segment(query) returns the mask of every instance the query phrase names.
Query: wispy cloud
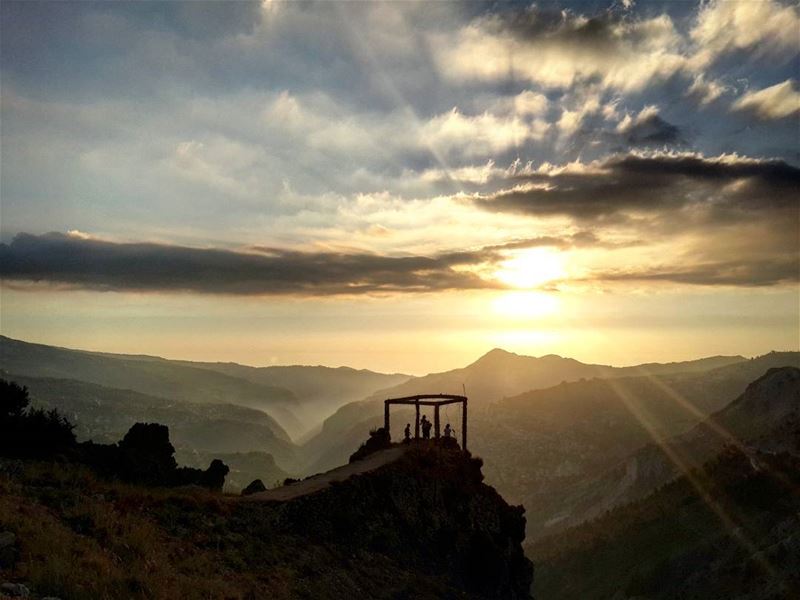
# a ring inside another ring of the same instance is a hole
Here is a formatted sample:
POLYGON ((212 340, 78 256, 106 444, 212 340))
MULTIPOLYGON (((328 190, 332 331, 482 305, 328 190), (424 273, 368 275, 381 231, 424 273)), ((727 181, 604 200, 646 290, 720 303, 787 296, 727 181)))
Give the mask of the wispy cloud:
POLYGON ((749 91, 733 103, 732 110, 750 112, 760 119, 766 120, 783 119, 800 113, 800 93, 796 90, 793 80, 787 80, 781 83, 759 90, 749 91))

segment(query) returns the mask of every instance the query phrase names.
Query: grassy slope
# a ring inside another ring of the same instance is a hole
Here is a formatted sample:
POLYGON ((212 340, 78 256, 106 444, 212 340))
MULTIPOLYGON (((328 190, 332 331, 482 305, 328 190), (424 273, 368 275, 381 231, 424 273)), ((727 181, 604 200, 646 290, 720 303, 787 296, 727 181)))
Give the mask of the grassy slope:
POLYGON ((95 598, 199 598, 315 598, 476 598, 465 590, 461 562, 441 563, 440 556, 476 533, 495 536, 501 548, 523 561, 518 534, 522 523, 515 523, 513 536, 503 523, 520 517, 491 490, 477 482, 473 465, 459 459, 460 467, 423 459, 360 477, 314 496, 288 503, 245 502, 199 490, 164 490, 139 488, 100 480, 83 468, 63 463, 0 460, 0 530, 10 530, 18 537, 19 557, 14 567, 0 572, 2 580, 24 582, 37 595, 56 595, 64 600, 95 598), (486 519, 470 520, 474 510, 486 515, 486 519), (435 522, 446 528, 448 536, 440 537, 435 522))

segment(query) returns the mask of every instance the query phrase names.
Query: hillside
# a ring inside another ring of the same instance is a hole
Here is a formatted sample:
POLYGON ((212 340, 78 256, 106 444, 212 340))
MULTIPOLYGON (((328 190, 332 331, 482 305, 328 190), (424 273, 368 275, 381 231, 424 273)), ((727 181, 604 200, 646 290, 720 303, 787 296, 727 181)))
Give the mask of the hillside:
POLYGON ((0 335, 0 369, 12 373, 36 377, 73 379, 120 389, 127 389, 154 396, 183 401, 237 404, 265 411, 280 422, 282 426, 294 439, 318 428, 325 417, 344 404, 361 399, 379 389, 406 381, 410 377, 402 374, 385 374, 345 367, 333 368, 318 366, 284 366, 254 367, 230 363, 191 362, 144 355, 115 354, 75 350, 25 342, 0 335))
POLYGON ((562 506, 569 507, 569 517, 564 518, 564 525, 587 520, 613 507, 639 499, 687 471, 699 467, 722 451, 725 446, 734 445, 747 452, 757 449, 800 454, 800 370, 792 366, 772 369, 750 384, 738 398, 687 432, 665 439, 658 444, 648 444, 600 476, 583 480, 562 496, 562 506))
POLYGON ((301 436, 320 428, 323 419, 343 405, 371 394, 380 389, 396 385, 410 379, 408 375, 378 373, 364 369, 360 370, 344 367, 335 368, 320 366, 284 366, 252 367, 231 363, 191 363, 187 362, 182 364, 208 369, 263 385, 285 388, 291 390, 298 400, 298 406, 292 410, 302 422, 304 430, 297 431, 301 436))
POLYGON ((296 599, 384 598, 527 599, 532 579, 532 567, 523 554, 524 520, 522 508, 509 506, 493 489, 483 484, 479 461, 459 452, 429 447, 407 452, 394 462, 311 495, 286 502, 262 502, 189 490, 154 490, 108 483, 77 467, 41 463, 0 461, 0 530, 14 535, 13 561, 2 571, 5 579, 26 584, 37 596, 54 595, 64 599, 99 597, 184 598, 188 600, 210 597, 296 599))
POLYGON ((622 368, 595 364, 588 364, 555 355, 536 357, 520 355, 496 348, 487 353, 471 364, 463 368, 416 378, 388 389, 381 390, 366 400, 372 400, 395 396, 404 396, 422 393, 462 393, 462 384, 475 407, 529 390, 549 387, 565 381, 573 381, 584 378, 605 378, 644 375, 658 375, 683 372, 700 372, 745 361, 744 357, 713 357, 692 361, 662 364, 654 363, 622 368))
POLYGON ((762 376, 769 368, 800 365, 800 353, 771 353, 755 359, 703 373, 677 374, 658 377, 634 377, 576 382, 530 392, 508 400, 495 407, 490 418, 479 422, 472 428, 473 446, 485 458, 487 478, 512 501, 523 503, 529 510, 528 534, 532 539, 580 520, 587 509, 600 510, 617 502, 620 486, 627 485, 633 476, 627 457, 640 449, 687 431, 737 398, 752 381, 762 376), (599 480, 609 469, 614 471, 614 484, 599 480))
POLYGON ((257 451, 267 453, 277 458, 282 465, 290 469, 296 459, 294 446, 278 423, 263 411, 227 404, 184 402, 155 397, 128 390, 121 390, 73 380, 29 377, 12 374, 5 377, 28 387, 34 406, 50 409, 57 409, 76 425, 76 435, 80 441, 90 439, 100 443, 116 443, 135 422, 158 422, 169 426, 173 443, 179 448, 202 453, 231 453, 257 451))
MULTIPOLYGON (((587 380, 563 383, 546 389, 534 390, 491 404, 491 410, 476 409, 470 402, 470 448, 484 458, 487 480, 513 502, 525 505, 528 510, 528 536, 532 539, 564 526, 570 521, 573 502, 567 500, 597 493, 602 497, 609 492, 604 485, 595 488, 597 477, 655 439, 662 440, 688 430, 729 403, 769 368, 800 364, 800 353, 773 353, 753 359, 741 361, 707 371, 587 380)), ((342 462, 356 447, 365 430, 382 424, 382 406, 367 402, 343 408, 326 422, 327 438, 320 436, 315 441, 319 446, 306 445, 304 453, 310 448, 322 458, 310 466, 308 473, 325 470, 342 462)), ((392 415, 394 424, 406 422, 412 417, 409 412, 398 411, 392 415)), ((453 414, 454 426, 460 428, 460 418, 453 414)), ((495 351, 492 361, 504 356, 495 351)), ((491 373, 484 369, 483 374, 489 381, 491 373)))
POLYGON ((586 600, 620 598, 702 598, 708 600, 759 600, 800 598, 800 479, 800 458, 788 454, 744 453, 730 447, 725 453, 687 476, 683 476, 641 501, 616 509, 593 521, 536 542, 528 550, 536 565, 535 596, 552 600, 586 600))
POLYGON ((292 411, 297 405, 297 398, 288 389, 260 384, 204 369, 154 361, 114 358, 92 353, 24 342, 0 335, 0 368, 9 373, 37 377, 72 379, 114 388, 131 390, 157 397, 196 403, 230 403, 266 411, 285 428, 298 427, 298 422, 292 411))

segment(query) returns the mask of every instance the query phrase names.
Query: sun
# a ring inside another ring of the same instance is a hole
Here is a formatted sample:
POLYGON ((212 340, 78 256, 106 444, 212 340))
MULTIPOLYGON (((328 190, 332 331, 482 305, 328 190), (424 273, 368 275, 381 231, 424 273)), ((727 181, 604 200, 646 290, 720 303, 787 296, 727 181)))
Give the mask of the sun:
POLYGON ((544 248, 536 248, 522 251, 500 264, 500 268, 494 274, 495 278, 508 286, 519 289, 532 289, 551 281, 562 279, 566 274, 563 258, 561 254, 550 249, 544 248))

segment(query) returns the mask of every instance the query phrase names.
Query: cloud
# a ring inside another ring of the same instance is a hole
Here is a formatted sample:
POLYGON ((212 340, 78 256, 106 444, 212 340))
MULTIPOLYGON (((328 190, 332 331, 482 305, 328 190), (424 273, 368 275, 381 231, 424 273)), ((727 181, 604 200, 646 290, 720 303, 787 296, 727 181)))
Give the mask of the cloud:
POLYGON ((515 113, 522 115, 541 115, 546 111, 549 105, 549 101, 545 95, 528 90, 526 90, 515 96, 513 100, 515 113))
POLYGON ((629 146, 652 146, 679 145, 685 143, 681 136, 679 128, 665 121, 658 113, 657 107, 650 105, 642 109, 639 114, 634 117, 627 115, 621 120, 617 127, 617 133, 622 134, 629 146))
POLYGON ((606 218, 635 213, 650 213, 669 210, 678 211, 688 208, 702 209, 718 217, 796 207, 796 190, 800 184, 800 169, 779 160, 753 159, 730 155, 707 158, 696 153, 656 153, 619 155, 586 164, 578 162, 558 168, 547 165, 535 172, 517 174, 510 181, 514 186, 486 196, 476 195, 473 200, 479 207, 493 211, 506 211, 541 216, 564 215, 580 221, 606 218))
POLYGON ((685 94, 689 97, 695 98, 702 107, 712 103, 725 93, 729 88, 717 80, 711 79, 707 80, 703 74, 698 74, 685 94))
POLYGON ((328 295, 391 292, 426 292, 453 289, 476 289, 498 286, 462 268, 499 260, 499 254, 494 250, 444 253, 432 257, 418 256, 388 256, 363 253, 305 252, 258 247, 245 251, 210 248, 199 248, 153 243, 118 243, 79 236, 51 233, 37 236, 21 233, 11 243, 0 245, 0 275, 5 281, 40 282, 70 288, 110 291, 189 292, 212 294, 251 295, 328 295))
POLYGON ((765 120, 772 120, 785 118, 800 113, 800 93, 795 89, 793 80, 787 80, 781 83, 763 89, 748 92, 734 102, 732 106, 732 111, 750 112, 760 119, 765 120))
POLYGON ((660 282, 679 284, 718 286, 764 287, 800 281, 800 259, 792 255, 769 259, 747 258, 743 260, 710 262, 677 267, 673 265, 594 273, 589 279, 596 282, 641 282, 645 283, 660 282))
POLYGON ((694 25, 690 32, 690 36, 698 51, 692 58, 693 69, 699 71, 720 59, 724 55, 739 51, 750 51, 757 57, 789 58, 800 50, 800 39, 797 34, 800 29, 800 15, 796 6, 788 5, 772 0, 746 1, 731 1, 715 0, 705 4, 699 12, 694 25))
POLYGON ((568 11, 552 12, 541 10, 534 6, 522 11, 511 10, 479 18, 463 28, 454 36, 440 36, 433 39, 433 46, 441 73, 446 77, 464 80, 474 79, 488 81, 512 79, 522 79, 552 88, 566 88, 579 81, 599 80, 604 87, 627 91, 643 90, 651 80, 665 80, 683 68, 687 58, 681 53, 682 40, 669 16, 661 15, 649 19, 633 20, 609 13, 589 18, 568 11))
POLYGON ((420 141, 425 146, 431 146, 449 154, 455 151, 464 156, 486 156, 502 152, 510 148, 519 147, 530 139, 541 139, 550 127, 546 122, 536 120, 529 122, 517 116, 498 116, 488 112, 473 116, 464 115, 456 107, 449 112, 435 117, 425 123, 421 130, 420 141))

